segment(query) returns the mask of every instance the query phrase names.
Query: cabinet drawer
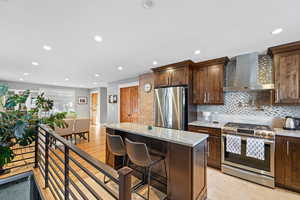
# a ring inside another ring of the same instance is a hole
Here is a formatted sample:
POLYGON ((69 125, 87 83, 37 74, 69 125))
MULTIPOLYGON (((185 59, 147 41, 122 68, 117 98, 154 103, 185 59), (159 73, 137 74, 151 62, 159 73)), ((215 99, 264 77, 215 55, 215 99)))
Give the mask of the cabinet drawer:
POLYGON ((204 127, 198 126, 189 125, 188 128, 189 131, 194 132, 202 133, 211 135, 212 136, 222 137, 221 136, 221 129, 215 128, 204 127))

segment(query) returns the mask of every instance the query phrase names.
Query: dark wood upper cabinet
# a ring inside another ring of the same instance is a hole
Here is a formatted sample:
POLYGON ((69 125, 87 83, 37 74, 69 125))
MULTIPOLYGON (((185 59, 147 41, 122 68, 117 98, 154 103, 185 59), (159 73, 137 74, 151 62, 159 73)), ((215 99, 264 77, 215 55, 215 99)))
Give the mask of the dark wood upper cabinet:
POLYGON ((169 84, 170 75, 169 71, 165 70, 163 71, 159 71, 155 72, 155 81, 154 79, 155 87, 161 86, 160 87, 168 86, 169 84))
POLYGON ((300 104, 300 42, 292 43, 269 48, 268 52, 273 58, 274 79, 275 83, 275 93, 274 104, 300 104))
POLYGON ((207 102, 210 104, 223 104, 224 102, 224 94, 223 90, 224 82, 224 64, 217 64, 219 65, 215 65, 207 67, 207 77, 209 77, 210 81, 208 85, 207 86, 207 102))
POLYGON ((188 85, 188 71, 187 67, 183 66, 184 67, 179 67, 175 68, 170 71, 170 85, 188 85))
POLYGON ((193 62, 189 60, 181 62, 172 64, 152 69, 154 73, 154 85, 156 88, 159 87, 173 86, 182 85, 189 85, 190 81, 189 74, 191 73, 190 68, 193 63, 193 62))
POLYGON ((228 57, 220 58, 202 62, 196 63, 193 68, 193 104, 224 104, 224 94, 223 90, 224 84, 224 68, 228 61, 229 61, 228 57))
POLYGON ((275 159, 275 176, 276 184, 279 186, 294 190, 300 192, 300 138, 276 136, 276 145, 275 150, 276 148, 275 159))
POLYGON ((207 68, 203 67, 199 67, 199 68, 193 70, 193 96, 192 96, 194 105, 195 104, 204 104, 206 100, 207 82, 206 83, 207 77, 207 68))

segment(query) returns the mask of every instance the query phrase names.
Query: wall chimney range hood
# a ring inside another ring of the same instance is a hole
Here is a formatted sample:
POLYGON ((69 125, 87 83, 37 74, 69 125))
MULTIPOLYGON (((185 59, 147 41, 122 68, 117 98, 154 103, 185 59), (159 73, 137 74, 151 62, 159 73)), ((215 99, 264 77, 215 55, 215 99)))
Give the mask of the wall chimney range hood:
POLYGON ((236 56, 238 57, 231 59, 231 60, 226 67, 225 76, 225 84, 224 91, 250 91, 269 90, 274 89, 274 84, 272 78, 272 66, 271 59, 269 60, 267 56, 263 57, 259 56, 260 55, 256 52, 252 53, 236 56), (269 61, 270 62, 265 62, 265 60, 269 61), (264 60, 259 60, 263 58, 264 60))

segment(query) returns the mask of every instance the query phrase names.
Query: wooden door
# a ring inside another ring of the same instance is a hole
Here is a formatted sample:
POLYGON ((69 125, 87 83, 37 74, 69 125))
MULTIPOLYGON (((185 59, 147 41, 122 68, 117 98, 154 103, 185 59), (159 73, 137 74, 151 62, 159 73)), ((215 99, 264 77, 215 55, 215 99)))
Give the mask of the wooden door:
POLYGON ((130 116, 132 124, 133 123, 138 123, 138 86, 134 86, 136 87, 131 87, 130 90, 130 107, 131 111, 130 116))
POLYGON ((206 103, 211 104, 224 104, 223 90, 224 80, 224 65, 215 65, 207 67, 207 77, 206 81, 207 85, 207 94, 206 99, 207 97, 206 103))
POLYGON ((202 104, 206 103, 206 96, 207 78, 207 68, 205 67, 198 67, 193 70, 193 103, 196 104, 202 104))
POLYGON ((287 141, 287 154, 286 173, 286 185, 290 188, 300 191, 300 146, 300 139, 298 138, 288 138, 287 141))
POLYGON ((120 122, 131 122, 131 118, 130 116, 131 110, 130 93, 130 88, 121 88, 120 91, 120 122))
POLYGON ((97 125, 97 115, 98 111, 97 113, 98 103, 98 93, 92 93, 92 100, 91 104, 92 102, 91 111, 92 121, 92 125, 97 125))
POLYGON ((179 67, 172 69, 170 72, 170 85, 172 86, 183 85, 187 85, 188 83, 188 72, 187 67, 179 67))
POLYGON ((276 88, 275 103, 292 104, 296 104, 300 103, 300 51, 293 51, 295 52, 291 52, 279 54, 275 55, 274 59, 275 75, 275 82, 276 88))
POLYGON ((121 88, 120 91, 120 122, 130 122, 137 123, 138 121, 138 86, 132 86, 134 87, 121 88))
POLYGON ((171 73, 167 70, 161 70, 163 71, 158 71, 154 72, 154 83, 155 87, 160 87, 169 86, 170 74, 171 73))

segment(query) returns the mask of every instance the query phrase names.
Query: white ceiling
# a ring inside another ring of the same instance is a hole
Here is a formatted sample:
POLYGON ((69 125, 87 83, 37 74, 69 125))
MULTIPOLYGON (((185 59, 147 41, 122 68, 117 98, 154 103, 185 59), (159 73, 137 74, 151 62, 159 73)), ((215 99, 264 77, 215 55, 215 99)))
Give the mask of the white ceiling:
POLYGON ((0 79, 17 81, 22 77, 27 82, 92 88, 110 82, 136 76, 141 73, 148 71, 152 66, 153 60, 157 60, 159 65, 190 59, 197 61, 224 56, 232 56, 243 53, 264 50, 268 47, 283 43, 300 40, 300 16, 299 12, 300 0, 165 0, 154 0, 155 6, 149 10, 142 7, 142 0, 19 0, 0 0, 0 79), (269 34, 273 30, 281 27, 284 31, 278 35, 269 34), (103 42, 97 43, 93 38, 95 34, 103 37, 103 42), (54 50, 46 51, 41 47, 46 44, 50 45, 54 50), (194 56, 194 50, 201 49, 201 54, 194 56), (30 64, 34 61, 41 63, 37 67, 30 64), (119 65, 124 67, 123 71, 116 70, 119 65), (100 77, 95 77, 94 73, 99 73, 100 77), (27 76, 23 76, 25 72, 31 73, 27 76), (69 77, 69 81, 64 80, 69 77))

